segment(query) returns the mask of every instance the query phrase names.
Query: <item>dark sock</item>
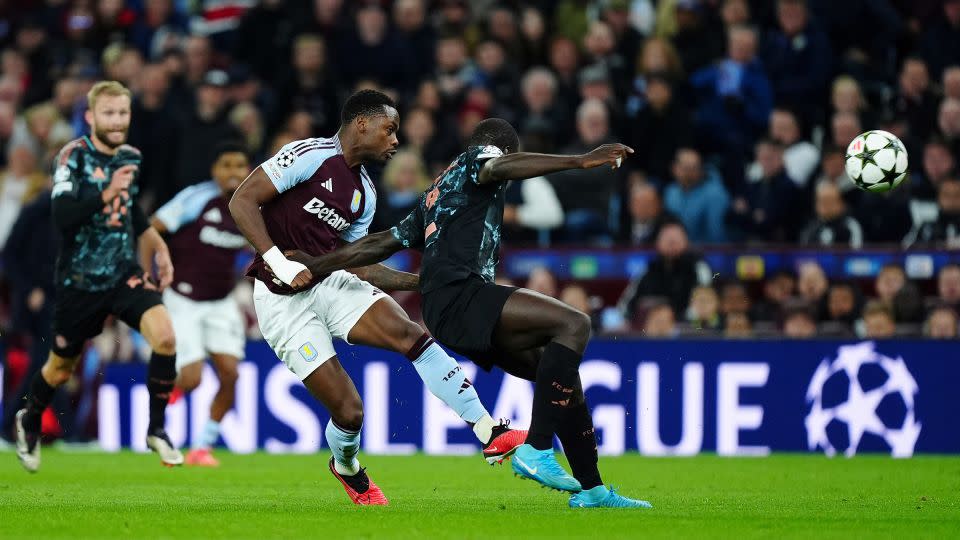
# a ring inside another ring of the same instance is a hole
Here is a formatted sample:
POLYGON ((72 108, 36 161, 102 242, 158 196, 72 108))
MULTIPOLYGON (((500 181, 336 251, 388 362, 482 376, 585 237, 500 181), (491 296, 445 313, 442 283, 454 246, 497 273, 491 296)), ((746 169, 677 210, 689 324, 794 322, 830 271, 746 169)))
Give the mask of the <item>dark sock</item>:
POLYGON ((32 381, 30 390, 25 399, 25 407, 27 412, 23 418, 23 428, 29 433, 39 433, 41 428, 42 415, 51 402, 55 392, 55 388, 49 385, 43 377, 42 371, 38 371, 32 381))
POLYGON ((545 348, 538 366, 534 388, 534 398, 531 423, 526 442, 538 450, 552 449, 553 438, 570 405, 574 391, 579 379, 578 371, 581 355, 565 346, 551 341, 545 348))
POLYGON ((149 419, 148 434, 165 427, 165 410, 174 386, 176 376, 175 355, 163 355, 153 351, 148 368, 148 377, 147 386, 150 397, 149 410, 149 419))
POLYGON ((603 484, 598 467, 598 460, 597 443, 592 418, 580 385, 579 379, 573 400, 576 404, 569 408, 558 429, 558 436, 563 446, 564 452, 569 462, 573 476, 579 481, 584 491, 603 484))

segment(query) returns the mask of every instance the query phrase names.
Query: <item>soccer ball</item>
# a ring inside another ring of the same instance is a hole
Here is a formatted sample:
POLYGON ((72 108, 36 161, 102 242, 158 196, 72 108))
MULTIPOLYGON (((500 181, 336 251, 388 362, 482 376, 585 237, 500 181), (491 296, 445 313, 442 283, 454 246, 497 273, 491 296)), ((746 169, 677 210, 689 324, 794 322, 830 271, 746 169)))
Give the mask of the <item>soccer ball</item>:
POLYGON ((899 186, 907 176, 908 160, 907 151, 899 138, 888 132, 880 130, 871 130, 855 137, 847 147, 845 159, 846 172, 856 186, 864 190, 874 192, 887 192, 899 186))

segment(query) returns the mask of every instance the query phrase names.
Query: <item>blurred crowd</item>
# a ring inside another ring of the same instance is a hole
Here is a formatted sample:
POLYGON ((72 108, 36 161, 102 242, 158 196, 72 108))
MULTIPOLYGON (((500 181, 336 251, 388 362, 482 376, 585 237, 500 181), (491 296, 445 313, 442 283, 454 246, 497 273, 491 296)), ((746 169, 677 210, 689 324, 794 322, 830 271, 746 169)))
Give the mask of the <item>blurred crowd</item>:
MULTIPOLYGON (((508 186, 505 244, 642 247, 656 250, 659 262, 629 285, 618 310, 607 303, 597 327, 611 331, 637 324, 649 334, 684 332, 683 326, 731 335, 770 331, 796 335, 837 321, 840 331, 873 336, 871 321, 888 315, 896 324, 936 327, 951 314, 956 332, 956 299, 904 280, 913 309, 907 317, 892 296, 863 283, 823 283, 812 293, 807 270, 770 278, 762 285, 718 282, 695 253, 702 245, 796 245, 856 249, 868 244, 945 249, 960 248, 960 0, 247 0, 9 0, 0 4, 0 243, 7 280, 12 260, 28 256, 6 245, 17 222, 49 187, 51 159, 66 141, 85 133, 85 93, 97 79, 121 80, 134 94, 130 142, 142 150, 141 202, 149 214, 183 188, 207 179, 214 142, 230 139, 243 140, 257 163, 291 140, 335 133, 344 97, 361 88, 377 88, 392 95, 400 106, 402 151, 376 174, 380 196, 374 230, 392 226, 411 209, 417 196, 460 150, 476 122, 495 115, 513 122, 527 151, 578 153, 609 141, 624 141, 637 151, 620 169, 557 174, 508 186), (844 172, 844 149, 856 134, 882 128, 902 138, 911 157, 910 181, 888 195, 857 190, 844 172), (738 289, 742 294, 740 310, 727 305, 738 289), (781 300, 770 299, 767 292, 782 289, 781 300)), ((50 255, 30 240, 36 218, 16 248, 38 258, 50 255)), ((21 305, 43 305, 27 275, 21 305)), ((592 296, 574 290, 568 300, 590 304, 592 296)))

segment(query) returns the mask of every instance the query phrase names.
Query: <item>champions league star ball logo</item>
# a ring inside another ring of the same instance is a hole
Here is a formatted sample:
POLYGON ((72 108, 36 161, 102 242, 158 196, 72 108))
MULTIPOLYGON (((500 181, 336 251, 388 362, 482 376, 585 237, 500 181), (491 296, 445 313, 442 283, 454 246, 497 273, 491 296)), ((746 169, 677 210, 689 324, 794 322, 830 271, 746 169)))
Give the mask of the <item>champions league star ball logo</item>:
POLYGON ((811 378, 806 398, 811 407, 805 421, 809 450, 821 449, 830 457, 841 451, 847 457, 854 456, 858 450, 889 450, 893 457, 907 457, 912 456, 922 425, 917 421, 914 409, 918 386, 901 357, 894 359, 876 352, 872 341, 858 344, 839 347, 837 357, 831 363, 827 358, 822 361, 811 378))
POLYGON ((291 150, 286 150, 279 155, 276 160, 277 163, 280 167, 285 169, 291 167, 297 159, 296 153, 291 150))

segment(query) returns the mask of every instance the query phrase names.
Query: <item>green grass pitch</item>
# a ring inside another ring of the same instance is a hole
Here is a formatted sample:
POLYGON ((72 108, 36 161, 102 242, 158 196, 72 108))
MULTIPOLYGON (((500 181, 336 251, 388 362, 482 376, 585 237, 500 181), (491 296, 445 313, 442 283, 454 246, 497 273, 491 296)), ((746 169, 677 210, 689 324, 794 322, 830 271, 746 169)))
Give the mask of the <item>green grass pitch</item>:
POLYGON ((393 457, 361 456, 371 475, 391 500, 389 508, 355 508, 326 469, 327 454, 289 456, 220 454, 221 469, 162 468, 154 455, 73 453, 44 449, 42 470, 34 476, 22 471, 12 452, 0 452, 0 538, 323 538, 327 539, 544 538, 587 537, 592 539, 680 537, 799 538, 955 538, 960 536, 960 457, 932 457, 898 460, 878 456, 829 459, 821 456, 777 455, 766 458, 648 458, 635 455, 600 459, 605 479, 629 495, 651 500, 654 510, 573 510, 566 507, 567 497, 513 477, 510 467, 488 467, 479 458, 423 456, 393 457))

